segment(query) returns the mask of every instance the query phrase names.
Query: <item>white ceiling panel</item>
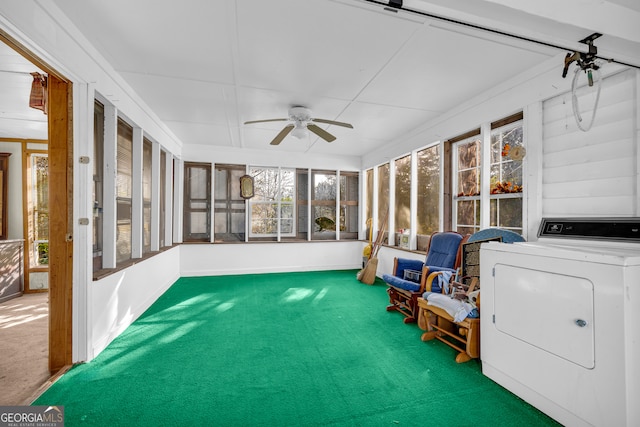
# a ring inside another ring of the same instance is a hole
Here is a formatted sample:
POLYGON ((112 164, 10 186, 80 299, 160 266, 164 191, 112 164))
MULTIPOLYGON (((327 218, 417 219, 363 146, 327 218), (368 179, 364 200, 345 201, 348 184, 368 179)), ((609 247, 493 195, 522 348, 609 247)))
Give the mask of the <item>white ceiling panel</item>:
POLYGON ((124 77, 130 85, 136 88, 136 92, 148 103, 153 106, 156 113, 162 119, 168 121, 190 123, 206 123, 227 126, 230 121, 237 124, 237 115, 232 107, 235 95, 233 86, 225 85, 203 81, 162 77, 158 76, 124 73, 124 77), (233 102, 227 103, 229 97, 233 102))
POLYGON ((238 42, 239 60, 237 83, 243 86, 286 91, 300 97, 319 95, 348 100, 355 98, 363 87, 371 80, 417 28, 418 24, 386 15, 325 0, 305 1, 303 8, 298 0, 282 0, 268 1, 240 0, 238 4, 238 42))
POLYGON ((222 0, 137 0, 133 1, 125 0, 58 0, 57 4, 118 71, 181 77, 221 83, 233 83, 230 35, 234 28, 228 28, 229 14, 233 14, 233 2, 222 0))
POLYGON ((417 127, 438 116, 439 112, 392 106, 390 105, 359 102, 351 105, 345 113, 343 117, 350 117, 352 122, 361 124, 353 130, 355 139, 375 141, 379 146, 385 142, 399 137, 417 127))
POLYGON ((403 49, 362 93, 358 100, 367 102, 443 112, 468 99, 551 57, 556 52, 548 49, 549 54, 540 54, 483 38, 469 36, 466 32, 461 33, 447 24, 439 27, 427 26, 410 39, 403 49))
POLYGON ((227 126, 202 123, 194 123, 176 122, 168 121, 167 124, 172 131, 183 141, 187 144, 210 145, 225 147, 232 147, 233 145, 231 138, 233 134, 227 126))

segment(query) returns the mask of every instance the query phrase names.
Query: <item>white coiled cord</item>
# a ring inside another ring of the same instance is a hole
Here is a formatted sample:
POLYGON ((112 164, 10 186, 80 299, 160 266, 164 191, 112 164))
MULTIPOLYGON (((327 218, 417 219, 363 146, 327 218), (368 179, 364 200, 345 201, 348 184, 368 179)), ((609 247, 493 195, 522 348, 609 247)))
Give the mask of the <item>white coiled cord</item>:
POLYGON ((578 128, 584 132, 586 132, 590 130, 594 122, 601 90, 601 75, 598 69, 586 71, 591 72, 596 76, 596 83, 597 85, 595 102, 593 108, 591 119, 588 125, 583 125, 582 120, 583 120, 579 112, 579 108, 577 94, 576 96, 578 76, 581 69, 577 67, 572 82, 572 86, 571 90, 572 94, 572 104, 574 116, 575 117, 578 128))

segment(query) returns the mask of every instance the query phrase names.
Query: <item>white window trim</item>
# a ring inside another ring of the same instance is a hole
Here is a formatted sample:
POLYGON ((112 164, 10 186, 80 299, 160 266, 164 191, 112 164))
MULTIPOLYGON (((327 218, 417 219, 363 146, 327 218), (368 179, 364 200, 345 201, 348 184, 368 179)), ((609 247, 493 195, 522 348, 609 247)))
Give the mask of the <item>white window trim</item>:
POLYGON ((297 206, 295 194, 296 191, 294 183, 294 196, 292 202, 282 202, 281 196, 282 171, 292 171, 295 178, 296 168, 271 167, 259 166, 249 166, 248 169, 262 169, 277 170, 278 174, 278 187, 276 200, 270 201, 256 201, 254 198, 250 199, 247 211, 246 234, 249 238, 263 238, 276 237, 276 241, 281 241, 281 237, 295 237, 297 228, 297 206), (272 205, 277 204, 276 233, 254 233, 252 230, 252 217, 253 207, 257 205, 272 205), (281 223, 283 219, 281 215, 283 205, 292 206, 292 225, 290 233, 283 233, 281 229, 281 223))
MULTIPOLYGON (((526 187, 525 182, 526 177, 524 168, 526 163, 522 161, 522 179, 523 191, 519 193, 490 194, 490 182, 487 184, 489 188, 487 189, 488 199, 486 204, 490 210, 490 204, 491 200, 517 198, 522 199, 522 212, 521 227, 499 227, 506 229, 512 229, 517 232, 520 231, 524 237, 526 232, 525 222, 526 208, 525 204, 524 191, 526 187)), ((500 133, 520 127, 523 127, 523 148, 526 144, 525 143, 526 135, 524 127, 524 120, 519 120, 491 130, 490 131, 489 140, 488 144, 491 145, 491 140, 494 134, 500 133)), ((490 181, 490 169, 492 165, 489 148, 489 152, 487 155, 487 161, 488 165, 487 170, 488 176, 487 180, 490 181)), ((491 227, 490 220, 490 211, 488 214, 486 227, 491 227)), ((499 212, 497 216, 498 220, 500 217, 499 212)))
POLYGON ((459 226, 457 218, 458 206, 458 201, 469 201, 474 200, 481 203, 481 209, 480 222, 477 224, 462 224, 466 227, 479 227, 479 229, 483 229, 483 214, 482 210, 486 203, 483 203, 484 185, 486 180, 483 174, 485 157, 484 152, 481 156, 479 168, 480 168, 481 181, 480 186, 480 194, 476 196, 458 196, 459 181, 458 156, 459 146, 480 139, 482 142, 483 146, 480 150, 484 150, 483 132, 479 135, 475 135, 452 144, 451 154, 452 184, 452 208, 451 212, 452 218, 452 229, 456 230, 459 226))

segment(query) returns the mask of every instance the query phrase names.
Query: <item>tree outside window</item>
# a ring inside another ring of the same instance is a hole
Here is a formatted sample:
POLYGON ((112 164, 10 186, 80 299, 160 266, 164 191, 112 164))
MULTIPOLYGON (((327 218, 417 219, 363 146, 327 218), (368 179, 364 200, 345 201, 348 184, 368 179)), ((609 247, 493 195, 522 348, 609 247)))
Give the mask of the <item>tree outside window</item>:
POLYGON ((481 139, 477 137, 472 138, 456 143, 456 154, 457 169, 456 180, 457 184, 456 199, 456 217, 457 231, 463 234, 472 234, 480 230, 480 210, 481 196, 480 192, 481 184, 480 180, 481 164, 481 139))
POLYGON ((48 172, 49 168, 48 163, 48 158, 46 154, 30 154, 31 165, 30 169, 32 174, 31 181, 31 189, 32 193, 30 197, 33 226, 33 241, 36 252, 34 261, 36 266, 49 265, 49 217, 48 194, 48 172))
MULTIPOLYGON (((394 218, 394 227, 397 234, 394 243, 397 246, 402 246, 408 248, 408 240, 402 241, 403 237, 399 235, 402 233, 408 233, 411 223, 411 155, 408 155, 395 160, 394 164, 395 168, 394 197, 395 201, 394 218)), ((408 239, 405 235, 404 239, 408 239)))
POLYGON ((396 160, 395 161, 395 208, 394 223, 396 231, 409 229, 411 222, 410 202, 411 198, 411 156, 409 155, 396 160))
POLYGON ((490 223, 492 227, 506 228, 522 234, 522 200, 523 184, 522 159, 513 159, 512 154, 517 147, 523 147, 523 135, 522 120, 492 130, 491 138, 490 197, 490 223))
POLYGON ((312 171, 312 217, 313 221, 312 228, 313 232, 312 239, 317 240, 327 240, 336 239, 336 209, 337 187, 337 179, 336 172, 322 171, 312 171))
POLYGON ((250 236, 258 238, 262 237, 277 238, 277 236, 295 236, 295 183, 296 171, 291 169, 265 168, 253 167, 249 173, 254 179, 254 196, 250 201, 250 236))
MULTIPOLYGON (((378 230, 382 229, 383 226, 382 221, 388 221, 388 214, 390 195, 389 185, 390 183, 390 165, 388 163, 378 166, 378 204, 377 208, 378 222, 378 230)), ((384 237, 383 242, 388 244, 388 239, 384 237)))
MULTIPOLYGON (((417 152, 417 184, 418 188, 417 197, 417 234, 423 236, 429 236, 434 232, 438 231, 440 226, 440 176, 441 172, 440 161, 440 145, 435 145, 417 152)), ((419 244, 418 250, 426 250, 426 246, 421 248, 419 244)), ((419 242, 427 239, 418 239, 419 242)))
POLYGON ((366 196, 365 212, 366 224, 365 222, 366 230, 366 236, 370 236, 372 232, 371 228, 373 219, 374 209, 373 201, 374 189, 374 169, 368 169, 365 173, 365 198, 366 196))
POLYGON ((351 239, 356 240, 358 237, 358 218, 359 174, 356 172, 340 172, 340 239, 351 239))

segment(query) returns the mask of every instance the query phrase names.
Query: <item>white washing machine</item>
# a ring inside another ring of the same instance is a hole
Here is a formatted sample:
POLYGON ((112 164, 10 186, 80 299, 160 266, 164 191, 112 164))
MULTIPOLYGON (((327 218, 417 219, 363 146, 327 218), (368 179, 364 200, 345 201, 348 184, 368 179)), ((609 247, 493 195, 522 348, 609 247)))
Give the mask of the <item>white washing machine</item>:
POLYGON ((564 425, 625 426, 640 426, 640 218, 594 219, 543 219, 537 241, 510 244, 494 242, 483 243, 480 251, 481 275, 481 360, 484 374, 564 425))

